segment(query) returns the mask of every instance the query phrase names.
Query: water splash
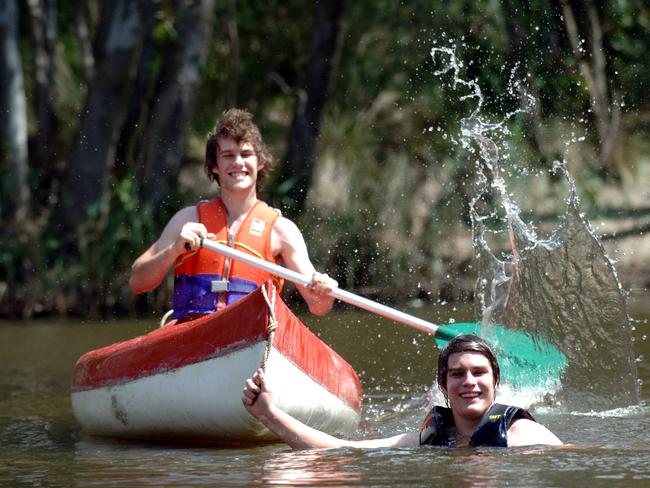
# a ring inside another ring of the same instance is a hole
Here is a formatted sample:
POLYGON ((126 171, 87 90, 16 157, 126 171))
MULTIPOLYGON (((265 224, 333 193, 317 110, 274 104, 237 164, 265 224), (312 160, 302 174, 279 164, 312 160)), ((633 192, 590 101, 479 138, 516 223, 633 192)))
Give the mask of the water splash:
MULTIPOLYGON (((475 157, 477 191, 470 205, 473 241, 479 268, 475 297, 477 313, 483 324, 499 324, 527 332, 534 337, 545 337, 570 359, 560 385, 548 385, 547 391, 556 393, 545 400, 568 410, 587 411, 597 409, 609 409, 638 404, 639 394, 633 348, 633 326, 626 307, 625 296, 612 263, 587 219, 581 213, 575 183, 567 170, 566 159, 553 165, 551 174, 561 173, 569 188, 565 210, 556 229, 545 239, 538 237, 535 226, 524 221, 504 176, 515 174, 526 167, 510 155, 508 121, 519 114, 529 112, 536 102, 524 89, 516 74, 517 68, 512 69, 506 95, 519 102, 519 107, 496 122, 486 120, 481 110, 484 100, 478 82, 462 79, 462 66, 453 48, 435 47, 430 52, 437 67, 435 74, 441 77, 451 76, 451 89, 465 91, 459 98, 476 103, 469 116, 461 120, 460 144, 475 157)), ((507 392, 507 396, 525 395, 530 402, 542 400, 545 392, 507 392)))

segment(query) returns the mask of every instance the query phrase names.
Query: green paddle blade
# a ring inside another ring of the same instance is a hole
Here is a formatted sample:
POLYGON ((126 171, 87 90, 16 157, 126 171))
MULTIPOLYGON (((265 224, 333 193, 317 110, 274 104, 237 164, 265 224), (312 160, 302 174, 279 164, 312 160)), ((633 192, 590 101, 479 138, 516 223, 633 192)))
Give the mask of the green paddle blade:
POLYGON ((568 364, 568 359, 556 346, 543 338, 533 338, 526 332, 507 328, 501 325, 490 325, 486 327, 479 323, 458 323, 441 326, 435 334, 435 339, 439 348, 443 349, 451 339, 462 334, 474 334, 484 339, 492 346, 498 361, 501 373, 501 381, 517 388, 538 388, 553 391, 559 386, 562 372, 568 364))

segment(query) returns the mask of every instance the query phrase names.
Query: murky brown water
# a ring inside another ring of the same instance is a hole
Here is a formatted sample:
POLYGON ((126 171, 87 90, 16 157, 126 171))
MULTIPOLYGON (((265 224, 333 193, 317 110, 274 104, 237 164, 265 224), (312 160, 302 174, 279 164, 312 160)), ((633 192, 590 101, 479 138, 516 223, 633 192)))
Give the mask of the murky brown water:
MULTIPOLYGON (((612 486, 650 486, 650 410, 641 405, 614 411, 586 413, 565 412, 547 409, 533 413, 572 447, 564 448, 452 450, 412 449, 293 451, 282 444, 241 449, 135 443, 91 437, 81 432, 73 417, 69 401, 70 372, 77 357, 88 350, 147 332, 155 323, 127 321, 95 323, 33 321, 0 325, 0 486, 249 486, 272 485, 311 486, 395 486, 416 485, 467 486, 612 486)), ((386 435, 417 427, 424 412, 422 407, 409 406, 412 400, 421 397, 431 382, 437 353, 430 338, 402 326, 364 313, 340 312, 318 321, 306 316, 304 320, 351 363, 362 376, 365 395, 364 419, 359 434, 386 435)), ((650 401, 650 349, 648 340, 635 343, 635 354, 647 358, 639 363, 639 377, 646 383, 640 394, 645 402, 650 401)), ((433 310, 420 309, 411 311, 441 324, 451 318, 470 319, 470 309, 455 310, 449 305, 433 310)), ((636 295, 630 303, 633 317, 650 319, 650 295, 636 295)), ((648 325, 639 324, 638 336, 647 334, 648 325)))

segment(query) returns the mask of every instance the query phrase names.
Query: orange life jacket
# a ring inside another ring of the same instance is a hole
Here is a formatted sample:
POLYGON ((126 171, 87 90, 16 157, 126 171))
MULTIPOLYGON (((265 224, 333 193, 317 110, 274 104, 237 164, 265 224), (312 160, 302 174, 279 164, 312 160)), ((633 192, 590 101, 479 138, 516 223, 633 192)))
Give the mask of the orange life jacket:
MULTIPOLYGON (((267 272, 224 256, 208 249, 202 248, 182 254, 176 261, 175 272, 172 318, 178 319, 188 315, 207 314, 231 304, 257 288, 261 284, 270 279, 274 280, 279 292, 284 282, 267 272)), ((218 242, 248 253, 272 263, 276 263, 271 247, 271 233, 274 223, 280 215, 279 211, 273 209, 263 202, 259 201, 249 210, 236 235, 230 235, 227 223, 227 211, 221 199, 216 198, 206 202, 200 202, 197 206, 199 221, 205 225, 208 231, 215 234, 218 242)))

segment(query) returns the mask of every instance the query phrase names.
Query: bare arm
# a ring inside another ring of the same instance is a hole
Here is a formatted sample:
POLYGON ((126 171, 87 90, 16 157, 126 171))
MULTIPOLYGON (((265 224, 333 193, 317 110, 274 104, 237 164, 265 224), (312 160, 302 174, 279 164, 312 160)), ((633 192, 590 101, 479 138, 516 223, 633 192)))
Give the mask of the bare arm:
POLYGON ((312 278, 312 285, 308 287, 296 285, 299 291, 308 305, 310 311, 316 315, 325 315, 331 310, 334 300, 329 294, 331 290, 337 287, 338 283, 327 275, 316 272, 314 267, 310 260, 305 242, 301 232, 293 222, 281 216, 274 225, 271 244, 275 255, 280 257, 287 267, 292 270, 312 278))
POLYGON ((247 380, 242 400, 247 410, 280 438, 292 447, 297 449, 353 447, 358 448, 405 447, 415 447, 419 445, 419 433, 415 432, 397 435, 389 438, 353 441, 338 438, 313 428, 301 422, 274 405, 272 393, 267 383, 264 373, 261 369, 254 373, 253 377, 247 380))
POLYGON ((157 288, 161 283, 176 260, 182 253, 186 252, 185 246, 188 242, 193 250, 199 246, 201 237, 215 237, 207 231, 203 224, 198 223, 198 214, 195 206, 183 208, 176 213, 168 223, 157 241, 153 244, 133 263, 129 283, 131 290, 136 293, 142 293, 157 288))
POLYGON ((508 430, 508 446, 551 445, 563 445, 562 441, 543 425, 527 419, 518 419, 513 422, 508 430))

